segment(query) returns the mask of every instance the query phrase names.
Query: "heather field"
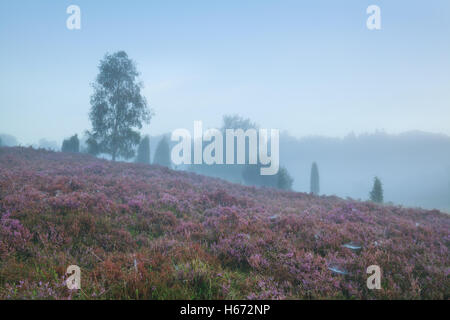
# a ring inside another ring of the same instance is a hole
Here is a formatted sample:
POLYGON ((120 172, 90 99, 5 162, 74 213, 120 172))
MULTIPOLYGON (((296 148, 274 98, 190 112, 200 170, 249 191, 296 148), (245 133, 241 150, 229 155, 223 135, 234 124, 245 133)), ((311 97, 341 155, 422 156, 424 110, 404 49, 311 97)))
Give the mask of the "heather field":
POLYGON ((450 217, 440 212, 381 205, 331 197, 246 187, 190 173, 170 170, 163 167, 106 161, 82 154, 57 153, 27 148, 0 148, 0 299, 361 299, 450 299, 449 267, 450 217), (81 290, 69 292, 64 283, 65 271, 70 264, 81 267, 81 290), (366 268, 371 265, 380 265, 382 290, 368 290, 366 268))

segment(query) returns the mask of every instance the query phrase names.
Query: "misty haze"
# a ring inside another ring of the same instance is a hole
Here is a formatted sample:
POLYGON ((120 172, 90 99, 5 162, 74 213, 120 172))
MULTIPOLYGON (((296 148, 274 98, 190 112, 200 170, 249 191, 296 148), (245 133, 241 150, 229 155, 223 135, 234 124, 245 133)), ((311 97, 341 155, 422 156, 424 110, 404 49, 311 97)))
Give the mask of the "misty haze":
POLYGON ((442 0, 420 5, 402 1, 369 4, 358 1, 326 1, 326 5, 293 1, 173 1, 76 1, 20 1, 3 1, 0 5, 0 234, 0 299, 179 299, 186 300, 257 299, 449 299, 450 151, 450 3, 442 0), (202 122, 203 135, 187 134, 183 141, 179 132, 195 132, 194 124, 202 122), (366 279, 371 272, 383 275, 371 284, 366 279))

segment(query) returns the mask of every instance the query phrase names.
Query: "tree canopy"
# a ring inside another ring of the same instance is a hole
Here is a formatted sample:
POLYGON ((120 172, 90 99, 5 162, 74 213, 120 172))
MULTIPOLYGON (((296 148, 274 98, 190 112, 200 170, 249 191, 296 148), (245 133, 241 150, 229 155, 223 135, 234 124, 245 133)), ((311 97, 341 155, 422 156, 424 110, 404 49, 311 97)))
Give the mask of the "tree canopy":
POLYGON ((130 59, 124 51, 120 51, 113 54, 106 54, 99 66, 99 73, 93 86, 94 92, 90 99, 91 104, 90 119, 92 123, 92 132, 87 132, 88 136, 88 147, 91 153, 106 153, 112 156, 114 162, 118 156, 128 159, 134 156, 135 152, 135 147, 140 141, 140 133, 135 129, 141 129, 143 123, 149 123, 152 115, 152 111, 148 107, 146 99, 141 93, 142 84, 138 80, 139 75, 134 61, 130 59))
POLYGON ((69 138, 70 139, 65 139, 63 142, 61 150, 63 152, 70 152, 77 153, 79 152, 80 144, 77 133, 75 135, 69 138))

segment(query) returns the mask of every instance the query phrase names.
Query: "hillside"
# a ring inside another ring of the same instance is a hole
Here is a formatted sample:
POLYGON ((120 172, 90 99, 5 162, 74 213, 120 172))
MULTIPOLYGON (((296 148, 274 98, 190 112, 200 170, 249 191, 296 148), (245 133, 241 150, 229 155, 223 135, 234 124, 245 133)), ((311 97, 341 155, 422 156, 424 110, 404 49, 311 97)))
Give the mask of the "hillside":
POLYGON ((335 197, 318 197, 307 194, 246 187, 186 172, 172 171, 162 167, 104 161, 86 155, 57 153, 27 148, 0 148, 0 298, 150 299, 236 299, 240 298, 283 299, 351 298, 362 299, 413 299, 450 299, 449 265, 450 217, 440 212, 379 205, 367 202, 345 201, 335 197), (66 267, 76 264, 82 268, 82 291, 69 292, 63 283, 66 267), (382 269, 382 290, 368 290, 366 286, 366 267, 376 264, 382 269), (353 250, 342 245, 356 243, 361 249, 353 250))
MULTIPOLYGON (((320 188, 322 194, 335 195, 340 197, 367 200, 372 187, 374 177, 378 176, 383 181, 385 201, 404 206, 437 209, 450 213, 450 137, 445 135, 414 131, 397 134, 389 134, 382 132, 357 135, 351 134, 343 138, 338 138, 315 136, 296 138, 285 133, 280 136, 280 162, 294 179, 293 187, 295 191, 310 192, 310 174, 312 162, 317 162, 320 174, 320 188)), ((235 168, 231 170, 222 166, 192 166, 195 172, 226 179, 230 181, 238 182, 242 181, 242 168, 235 168)), ((155 146, 159 139, 153 138, 151 144, 155 146)))

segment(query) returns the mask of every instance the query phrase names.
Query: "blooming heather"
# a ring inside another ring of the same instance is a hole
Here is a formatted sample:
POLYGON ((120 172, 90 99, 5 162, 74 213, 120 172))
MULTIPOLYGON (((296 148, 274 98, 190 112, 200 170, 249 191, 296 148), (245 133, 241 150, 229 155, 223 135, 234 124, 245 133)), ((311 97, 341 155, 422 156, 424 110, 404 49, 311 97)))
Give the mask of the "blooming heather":
POLYGON ((449 216, 440 212, 383 205, 308 194, 242 186, 186 172, 173 171, 163 167, 128 163, 115 163, 80 154, 57 153, 29 148, 0 148, 0 299, 325 299, 450 299, 449 216), (65 272, 68 265, 78 265, 81 269, 82 291, 70 291, 64 286, 65 272), (371 265, 379 265, 382 271, 381 290, 368 290, 366 268, 371 265))

